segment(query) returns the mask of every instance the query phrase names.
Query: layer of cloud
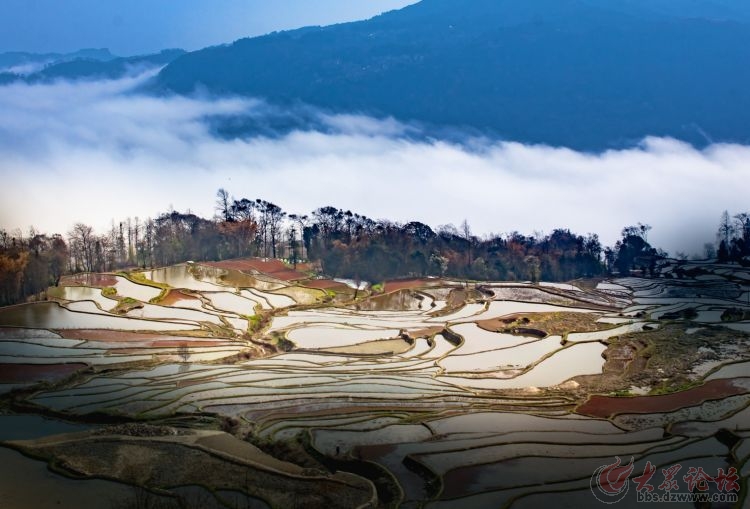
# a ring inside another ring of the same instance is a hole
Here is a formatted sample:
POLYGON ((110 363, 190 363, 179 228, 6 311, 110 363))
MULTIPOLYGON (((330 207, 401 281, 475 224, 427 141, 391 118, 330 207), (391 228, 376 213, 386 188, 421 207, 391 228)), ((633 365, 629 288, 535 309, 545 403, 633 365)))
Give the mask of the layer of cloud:
MULTIPOLYGON (((222 186, 236 197, 264 198, 291 212, 308 213, 319 206, 332 205, 374 217, 401 221, 418 220, 434 226, 468 220, 476 234, 546 231, 563 226, 579 233, 598 232, 605 243, 613 243, 623 226, 641 221, 653 225, 650 241, 668 250, 698 252, 705 241, 713 240, 720 212, 748 210, 747 184, 750 180, 750 146, 716 145, 700 150, 671 139, 648 138, 638 147, 592 155, 565 149, 473 138, 460 143, 413 136, 419 129, 390 119, 380 120, 354 115, 329 115, 306 110, 303 117, 315 119, 308 127, 272 136, 219 137, 214 133, 221 122, 259 125, 279 120, 280 111, 254 100, 143 96, 134 92, 147 76, 116 81, 37 85, 15 84, 0 88, 0 175, 5 183, 0 189, 0 228, 33 227, 46 232, 65 232, 77 221, 87 222, 102 231, 115 221, 128 216, 151 217, 170 208, 212 216, 215 191, 222 186)), ((288 111, 286 121, 297 117, 288 111)))

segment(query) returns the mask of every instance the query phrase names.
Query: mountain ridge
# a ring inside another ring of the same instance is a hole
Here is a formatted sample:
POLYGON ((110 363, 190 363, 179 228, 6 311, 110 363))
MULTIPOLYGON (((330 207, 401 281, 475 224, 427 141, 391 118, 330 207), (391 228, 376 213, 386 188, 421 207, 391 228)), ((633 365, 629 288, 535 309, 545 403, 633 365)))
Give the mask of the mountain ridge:
POLYGON ((647 136, 670 136, 700 147, 715 141, 745 143, 750 141, 750 131, 741 113, 750 105, 750 72, 744 63, 750 60, 750 8, 741 8, 736 16, 729 7, 742 4, 726 0, 707 3, 689 2, 688 16, 680 15, 679 3, 667 0, 629 0, 617 4, 615 9, 601 0, 531 0, 520 3, 507 0, 475 0, 459 4, 446 0, 426 0, 364 21, 274 33, 188 53, 165 67, 155 80, 155 91, 189 94, 198 88, 217 94, 256 96, 281 105, 302 102, 336 112, 354 112, 438 126, 468 126, 504 139, 597 151, 634 145, 647 136))
POLYGON ((166 49, 157 53, 127 57, 120 57, 112 54, 105 48, 100 49, 85 49, 66 54, 54 53, 40 53, 14 52, 0 53, 0 84, 21 81, 32 83, 48 82, 60 79, 80 80, 117 79, 132 73, 134 69, 143 70, 168 64, 186 52, 180 49, 166 49))
MULTIPOLYGON (((250 96, 264 99, 281 109, 302 104, 333 113, 355 113, 419 124, 428 134, 460 130, 513 141, 566 147, 593 152, 636 145, 648 136, 672 137, 700 147, 716 142, 750 143, 750 128, 744 115, 750 107, 750 6, 736 0, 528 0, 519 2, 508 0, 426 0, 361 21, 278 32, 186 53, 179 52, 104 61, 68 61, 47 67, 23 79, 34 82, 58 79, 119 78, 136 63, 165 67, 143 90, 161 94, 194 94, 197 90, 214 95, 250 96)), ((258 133, 258 126, 235 119, 230 129, 216 129, 234 137, 258 133)), ((287 129, 310 127, 303 123, 283 122, 287 129)), ((18 76, 0 73, 0 82, 18 80, 18 76)))

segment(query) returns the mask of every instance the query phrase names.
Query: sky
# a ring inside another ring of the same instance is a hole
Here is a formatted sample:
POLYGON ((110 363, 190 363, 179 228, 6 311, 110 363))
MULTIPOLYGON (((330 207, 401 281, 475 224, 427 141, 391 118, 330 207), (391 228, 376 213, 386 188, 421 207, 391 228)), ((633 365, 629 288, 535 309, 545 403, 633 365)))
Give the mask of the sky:
MULTIPOLYGON (((35 84, 15 83, 0 88, 0 229, 65 233, 77 222, 89 223, 100 233, 126 217, 150 218, 171 209, 213 217, 216 190, 223 187, 236 198, 261 198, 275 203, 290 213, 308 214, 315 208, 331 205, 375 218, 404 222, 417 220, 435 227, 467 221, 476 235, 548 233, 561 226, 580 234, 598 233, 605 245, 613 245, 623 227, 641 222, 652 225, 648 240, 672 253, 700 254, 704 243, 713 241, 721 213, 749 211, 746 192, 750 176, 750 146, 712 145, 700 150, 672 139, 646 138, 636 147, 597 154, 581 153, 562 147, 534 146, 452 132, 450 140, 431 139, 416 125, 355 115, 330 115, 310 109, 284 114, 313 117, 318 129, 296 130, 277 137, 257 135, 234 139, 216 138, 207 118, 244 117, 259 125, 279 111, 254 98, 150 97, 136 91, 150 74, 109 81, 35 84)), ((0 50, 71 51, 84 47, 107 47, 121 55, 151 52, 167 47, 194 49, 272 30, 363 18, 412 2, 407 1, 295 0, 133 0, 129 3, 86 0, 3 0, 0 6, 0 50)))
POLYGON ((119 57, 155 52, 167 48, 179 48, 190 50, 231 42, 240 38, 311 25, 323 25, 363 19, 410 4, 417 0, 147 0, 112 1, 91 0, 1 0, 0 5, 0 51, 56 52, 65 53, 84 48, 108 48, 119 57))
POLYGON ((606 246, 615 243, 623 226, 644 222, 653 226, 648 240, 672 253, 700 254, 704 242, 713 241, 721 213, 727 208, 731 214, 747 210, 747 184, 750 180, 750 146, 714 145, 701 150, 671 139, 647 138, 638 147, 595 154, 466 136, 463 140, 448 142, 419 136, 419 126, 354 115, 331 115, 312 111, 321 129, 290 132, 282 136, 229 139, 215 137, 205 118, 244 116, 262 123, 275 109, 259 100, 245 98, 151 97, 133 92, 149 75, 112 81, 39 84, 17 83, 0 88, 0 178, 7 184, 0 187, 0 228, 66 233, 78 221, 94 226, 100 234, 125 217, 152 218, 171 209, 212 217, 215 213, 215 191, 224 187, 234 198, 266 199, 290 213, 308 214, 316 208, 331 205, 376 218, 404 222, 416 220, 435 227, 467 221, 476 235, 548 232, 560 226, 581 234, 598 233, 606 246))

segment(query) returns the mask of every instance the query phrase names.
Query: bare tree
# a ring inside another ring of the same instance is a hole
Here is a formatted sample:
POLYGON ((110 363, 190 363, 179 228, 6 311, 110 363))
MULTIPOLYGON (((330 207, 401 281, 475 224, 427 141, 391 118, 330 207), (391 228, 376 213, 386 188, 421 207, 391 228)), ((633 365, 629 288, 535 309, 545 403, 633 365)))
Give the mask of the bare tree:
POLYGON ((72 261, 72 266, 79 270, 90 271, 94 270, 94 248, 95 238, 92 227, 81 223, 76 223, 73 228, 68 234, 72 261))
POLYGON ((307 259, 306 248, 304 240, 305 240, 305 231, 308 226, 309 220, 308 215, 303 215, 291 214, 287 217, 293 222, 297 223, 299 229, 299 233, 303 241, 300 245, 301 248, 300 253, 300 259, 307 259))
POLYGON ((750 213, 746 212, 741 213, 737 214, 733 217, 737 222, 738 226, 737 230, 738 230, 744 239, 750 239, 750 213))
POLYGON ((135 218, 134 233, 135 258, 135 264, 139 266, 139 254, 143 253, 139 253, 141 244, 139 241, 139 236, 141 228, 140 221, 137 215, 135 218))
MULTIPOLYGON (((147 258, 148 264, 149 266, 153 267, 153 252, 154 236, 155 228, 154 221, 148 217, 144 223, 144 236, 146 253, 145 254, 145 258, 147 258)), ((144 266, 146 262, 146 259, 144 259, 144 266)))
POLYGON ((124 223, 121 221, 119 224, 119 233, 117 239, 118 261, 119 263, 124 264, 126 257, 126 251, 124 235, 124 223))
POLYGON ((474 238, 470 227, 467 220, 465 218, 460 226, 460 230, 461 236, 465 239, 468 244, 468 249, 467 253, 468 255, 467 266, 471 266, 473 259, 473 255, 472 250, 474 238))
POLYGON ((272 203, 268 203, 265 210, 268 217, 268 225, 273 259, 277 257, 277 248, 281 235, 281 227, 283 219, 286 214, 280 207, 272 203))
POLYGON ((730 241, 734 233, 734 227, 731 221, 729 214, 726 209, 721 216, 718 232, 719 240, 724 242, 727 247, 730 245, 730 241))
POLYGON ((707 242, 708 243, 704 243, 704 257, 707 259, 712 259, 716 257, 716 249, 713 243, 707 242))
POLYGON ((216 201, 216 209, 219 213, 224 221, 228 222, 232 220, 231 209, 231 202, 229 194, 225 189, 221 188, 216 193, 217 200, 216 201))
POLYGON ((134 263, 135 257, 135 245, 133 241, 133 232, 132 221, 130 217, 128 217, 126 223, 127 221, 127 234, 128 238, 127 247, 128 252, 127 255, 127 262, 131 264, 134 263))
POLYGON ((293 265, 295 270, 297 265, 298 259, 298 244, 295 226, 291 226, 288 230, 289 252, 289 259, 293 265))
POLYGON ((269 203, 261 199, 256 199, 256 203, 255 207, 258 212, 258 228, 257 235, 258 243, 262 251, 264 258, 269 256, 268 248, 269 244, 268 239, 269 223, 269 219, 267 207, 269 203))

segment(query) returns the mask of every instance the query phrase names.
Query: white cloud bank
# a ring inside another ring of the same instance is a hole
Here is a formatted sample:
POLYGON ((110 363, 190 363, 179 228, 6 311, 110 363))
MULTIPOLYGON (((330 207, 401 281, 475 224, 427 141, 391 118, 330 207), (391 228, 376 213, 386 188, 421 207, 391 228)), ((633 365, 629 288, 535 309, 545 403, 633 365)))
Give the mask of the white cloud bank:
POLYGON ((476 234, 543 231, 563 226, 578 233, 597 232, 608 245, 617 239, 621 227, 641 221, 652 225, 651 242, 670 251, 700 252, 703 242, 712 240, 722 210, 737 212, 750 209, 750 146, 714 145, 702 151, 674 140, 649 138, 636 148, 593 155, 567 149, 474 139, 463 145, 438 140, 420 141, 406 135, 416 129, 391 120, 382 121, 354 115, 317 115, 324 130, 294 131, 281 136, 223 139, 212 135, 207 118, 222 116, 262 119, 268 107, 258 101, 237 99, 157 98, 131 92, 144 77, 117 81, 39 85, 14 84, 0 88, 0 229, 34 226, 43 232, 67 232, 75 221, 87 222, 103 232, 112 222, 130 216, 151 217, 172 207, 211 217, 216 189, 223 187, 236 197, 261 198, 274 202, 288 212, 307 213, 320 206, 332 205, 374 217, 399 221, 418 220, 434 226, 468 220, 476 234))

